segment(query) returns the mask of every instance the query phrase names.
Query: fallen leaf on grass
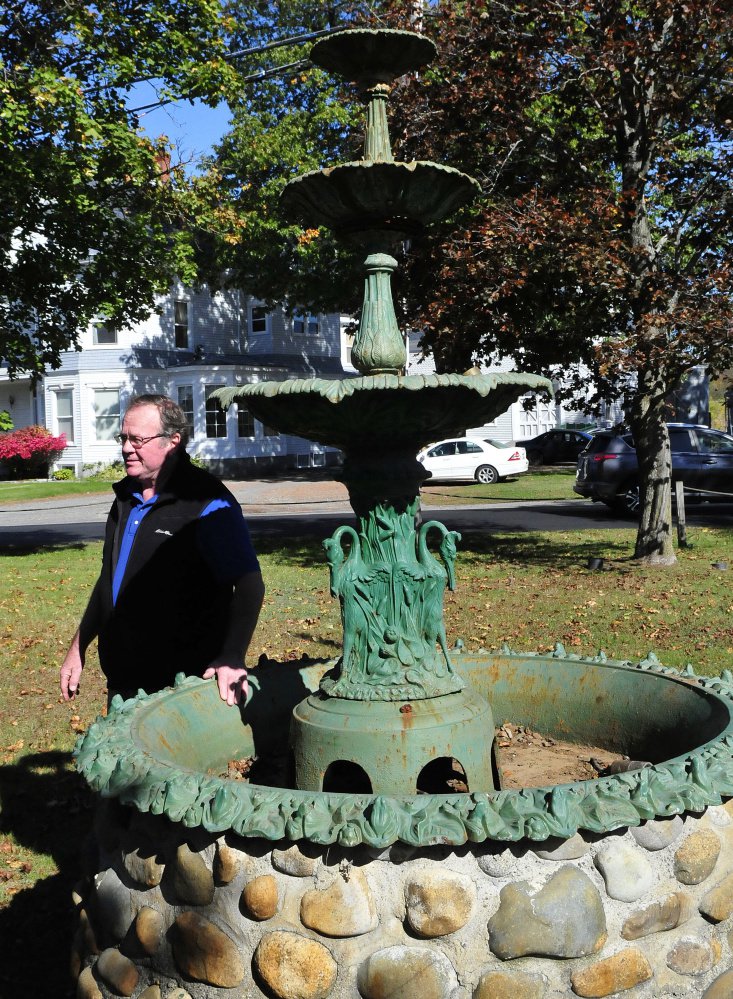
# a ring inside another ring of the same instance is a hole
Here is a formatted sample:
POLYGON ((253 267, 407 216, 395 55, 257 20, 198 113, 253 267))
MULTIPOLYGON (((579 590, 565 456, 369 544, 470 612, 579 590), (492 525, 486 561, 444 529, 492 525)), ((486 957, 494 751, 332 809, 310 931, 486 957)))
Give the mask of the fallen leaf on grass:
POLYGON ((9 752, 16 752, 24 748, 24 740, 21 739, 14 743, 4 747, 4 751, 9 752))
POLYGON ((26 861, 12 860, 8 862, 8 866, 10 869, 24 873, 28 873, 32 870, 32 865, 26 861))

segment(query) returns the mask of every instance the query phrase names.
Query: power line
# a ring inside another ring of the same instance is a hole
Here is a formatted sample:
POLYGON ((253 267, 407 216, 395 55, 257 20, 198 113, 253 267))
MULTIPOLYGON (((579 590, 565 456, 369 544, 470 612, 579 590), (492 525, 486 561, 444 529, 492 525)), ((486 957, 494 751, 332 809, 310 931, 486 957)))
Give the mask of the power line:
POLYGON ((262 53, 271 49, 297 44, 301 44, 316 38, 346 30, 342 26, 338 26, 304 34, 294 36, 269 42, 262 45, 240 50, 226 55, 225 59, 232 59, 262 53))
MULTIPOLYGON (((243 83, 266 79, 280 74, 285 72, 302 69, 312 64, 306 58, 292 63, 273 68, 269 70, 262 70, 241 78, 243 83)), ((132 113, 138 113, 160 108, 173 104, 180 100, 187 99, 185 94, 177 97, 155 102, 134 108, 127 109, 132 113)))

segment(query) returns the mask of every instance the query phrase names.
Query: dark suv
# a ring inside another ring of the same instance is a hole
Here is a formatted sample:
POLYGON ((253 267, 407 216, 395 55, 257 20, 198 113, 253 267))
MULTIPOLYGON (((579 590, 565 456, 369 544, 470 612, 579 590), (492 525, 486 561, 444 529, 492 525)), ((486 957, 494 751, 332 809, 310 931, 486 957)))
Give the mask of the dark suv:
MULTIPOLYGON (((582 496, 603 502, 613 509, 631 514, 638 513, 639 503, 638 464, 632 436, 628 430, 598 432, 578 458, 574 491, 582 496)), ((684 424, 669 424, 673 481, 682 480, 689 498, 726 499, 703 494, 705 490, 733 494, 733 437, 719 431, 700 426, 684 424)))

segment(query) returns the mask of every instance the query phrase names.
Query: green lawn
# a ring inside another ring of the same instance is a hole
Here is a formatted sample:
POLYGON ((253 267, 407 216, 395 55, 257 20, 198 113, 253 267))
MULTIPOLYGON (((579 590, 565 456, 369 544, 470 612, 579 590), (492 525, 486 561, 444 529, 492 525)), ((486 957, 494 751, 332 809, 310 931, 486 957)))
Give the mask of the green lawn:
POLYGON ((62 482, 37 480, 0 482, 0 503, 25 502, 29 500, 45 499, 110 492, 110 482, 90 479, 81 480, 61 481, 62 482))
MULTIPOLYGON (((77 733, 84 731, 104 705, 104 685, 94 655, 90 655, 79 698, 73 705, 59 701, 57 671, 98 569, 100 544, 2 556, 0 565, 0 940, 34 940, 34 961, 0 965, 0 995, 62 996, 67 994, 64 978, 72 919, 68 894, 79 871, 79 846, 90 820, 89 797, 72 769, 70 753, 77 733)), ((733 666, 733 593, 728 572, 712 569, 712 562, 733 562, 733 538, 728 531, 707 528, 690 531, 693 547, 679 553, 679 563, 668 569, 641 568, 628 559, 636 531, 629 530, 507 534, 466 534, 458 550, 457 591, 446 598, 446 626, 450 643, 460 636, 469 649, 496 648, 506 641, 517 650, 547 650, 558 640, 571 652, 594 655, 602 647, 610 657, 637 659, 654 649, 664 664, 682 667, 688 662, 710 676, 733 666), (590 554, 606 559, 606 572, 591 572, 585 567, 590 554)), ((260 544, 261 561, 268 591, 251 656, 253 663, 261 652, 281 660, 337 655, 341 642, 339 606, 329 595, 327 569, 320 543, 260 544)))
POLYGON ((539 501, 581 499, 573 491, 572 487, 575 479, 575 470, 567 467, 533 469, 521 476, 491 485, 483 485, 476 483, 428 483, 423 488, 423 503, 427 505, 467 505, 479 503, 539 501))

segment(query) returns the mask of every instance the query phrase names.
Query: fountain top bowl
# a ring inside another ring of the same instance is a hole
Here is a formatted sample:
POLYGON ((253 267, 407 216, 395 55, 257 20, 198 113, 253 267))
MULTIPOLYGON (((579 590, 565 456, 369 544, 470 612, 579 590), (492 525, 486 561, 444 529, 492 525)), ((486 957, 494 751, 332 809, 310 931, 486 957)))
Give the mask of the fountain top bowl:
POLYGON ((432 40, 418 33, 392 29, 345 29, 320 40, 311 48, 311 61, 328 71, 365 87, 379 83, 388 83, 431 62, 436 54, 436 47, 432 40))

